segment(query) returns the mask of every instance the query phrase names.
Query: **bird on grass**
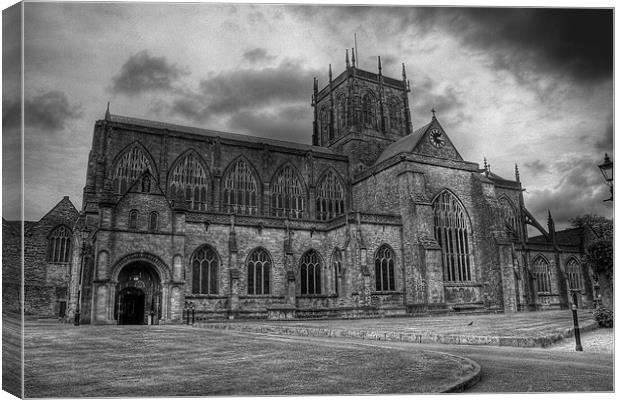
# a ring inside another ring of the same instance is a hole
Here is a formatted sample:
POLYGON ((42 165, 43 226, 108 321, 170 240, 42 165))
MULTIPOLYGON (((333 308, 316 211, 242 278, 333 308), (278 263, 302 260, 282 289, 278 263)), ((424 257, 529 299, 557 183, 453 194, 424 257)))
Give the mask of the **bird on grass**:
POLYGON ((470 326, 473 325, 474 321, 472 321, 468 324, 466 325, 470 326))

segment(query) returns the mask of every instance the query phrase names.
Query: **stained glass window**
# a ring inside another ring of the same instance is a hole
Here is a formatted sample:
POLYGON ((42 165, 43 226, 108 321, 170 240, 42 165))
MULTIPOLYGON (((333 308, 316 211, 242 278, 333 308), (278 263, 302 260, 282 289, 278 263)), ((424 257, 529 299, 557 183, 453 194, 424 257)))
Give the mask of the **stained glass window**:
POLYGON ((445 191, 438 196, 433 205, 434 215, 434 225, 435 237, 442 251, 442 262, 444 270, 444 280, 453 282, 472 281, 471 266, 470 230, 468 219, 464 208, 455 196, 447 191, 445 191))
POLYGON ((401 103, 397 98, 391 97, 388 103, 388 107, 389 123, 392 130, 398 130, 402 129, 402 114, 401 103))
POLYGON ((334 288, 334 293, 338 296, 340 288, 339 281, 342 269, 342 253, 339 249, 335 249, 332 255, 332 266, 333 270, 334 288))
POLYGON ((117 162, 113 170, 113 188, 117 194, 124 194, 135 181, 148 169, 152 171, 152 167, 148 158, 139 145, 135 145, 125 152, 117 162))
POLYGON ((568 263, 566 268, 570 287, 570 289, 582 289, 583 287, 581 269, 580 263, 579 263, 574 259, 570 259, 568 263))
POLYGON ((192 293, 197 294, 218 294, 218 274, 219 258, 215 250, 206 244, 195 251, 191 258, 192 272, 192 293))
POLYGON ((394 254, 390 247, 386 245, 382 245, 377 251, 375 255, 375 273, 376 291, 395 291, 394 263, 394 254))
POLYGON ((537 280, 537 291, 540 293, 551 293, 551 271, 548 262, 542 257, 538 257, 534 262, 534 273, 537 280))
POLYGON ((67 226, 59 226, 52 231, 48 238, 48 261, 54 263, 66 263, 70 261, 71 249, 71 238, 72 232, 67 226))
POLYGON ((208 175, 206 170, 195 154, 189 152, 176 162, 169 176, 169 181, 170 195, 172 198, 183 199, 190 210, 202 211, 206 210, 207 206, 208 175))
POLYGON ((260 248, 254 250, 248 259, 247 268, 247 288, 248 294, 253 295, 270 294, 270 274, 271 258, 266 250, 260 248))
POLYGON ((372 94, 366 93, 362 99, 362 115, 363 123, 365 127, 373 128, 377 128, 377 116, 376 103, 374 98, 372 94))
POLYGON ((229 170, 223 180, 222 200, 223 211, 229 213, 252 215, 256 215, 258 212, 257 204, 259 195, 257 182, 247 162, 240 158, 229 170))
POLYGON ((305 252, 300 261, 300 291, 302 295, 317 295, 322 293, 322 265, 320 255, 314 250, 312 249, 305 252))
POLYGON ((319 183, 317 190, 316 207, 317 219, 322 220, 328 220, 344 213, 344 200, 345 196, 343 188, 339 178, 332 170, 328 170, 328 171, 319 183))
POLYGON ((131 210, 129 213, 128 225, 129 229, 137 229, 138 223, 138 211, 136 210, 131 210))
POLYGON ((305 206, 304 195, 300 178, 292 166, 286 164, 274 178, 272 182, 272 190, 271 215, 281 217, 287 217, 295 219, 300 219, 304 217, 304 210, 305 206))

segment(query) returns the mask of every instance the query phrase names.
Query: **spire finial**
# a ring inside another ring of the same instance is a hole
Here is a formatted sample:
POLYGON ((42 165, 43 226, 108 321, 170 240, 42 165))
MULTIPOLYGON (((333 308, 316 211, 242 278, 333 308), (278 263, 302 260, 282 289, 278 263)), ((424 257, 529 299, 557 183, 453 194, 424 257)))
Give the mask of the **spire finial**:
POLYGON ((515 163, 515 177, 517 182, 520 182, 520 175, 517 163, 515 163))
POLYGON ((402 75, 403 81, 407 81, 406 71, 405 67, 405 63, 402 63, 402 75))
POLYGON ((331 64, 329 64, 329 79, 331 85, 332 79, 332 71, 331 64))
POLYGON ((107 105, 107 107, 105 115, 105 120, 110 120, 110 113, 109 109, 110 103, 108 100, 107 105))
POLYGON ((486 176, 488 177, 490 170, 490 166, 487 161, 486 157, 484 157, 483 162, 484 171, 486 176))
POLYGON ((435 119, 436 117, 436 109, 435 111, 434 106, 431 110, 432 114, 432 118, 435 119))
POLYGON ((352 60, 352 66, 355 67, 356 67, 356 60, 355 49, 353 48, 351 48, 352 60))
POLYGON ((350 66, 349 58, 349 54, 348 49, 345 49, 346 53, 345 59, 346 67, 349 68, 350 66))
POLYGON ((381 59, 379 55, 378 58, 378 69, 379 75, 382 75, 382 70, 381 59))

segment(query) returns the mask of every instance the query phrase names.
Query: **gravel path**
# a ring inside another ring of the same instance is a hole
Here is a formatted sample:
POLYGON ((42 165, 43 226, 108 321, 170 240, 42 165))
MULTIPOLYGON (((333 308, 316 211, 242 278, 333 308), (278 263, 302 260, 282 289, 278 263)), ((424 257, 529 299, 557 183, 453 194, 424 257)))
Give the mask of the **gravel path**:
MULTIPOLYGON (((587 332, 581 334, 581 341, 584 352, 614 354, 614 330, 610 328, 602 328, 593 331, 587 332)), ((556 351, 568 351, 575 352, 575 341, 574 337, 568 337, 558 342, 554 345, 548 348, 549 350, 556 351)))

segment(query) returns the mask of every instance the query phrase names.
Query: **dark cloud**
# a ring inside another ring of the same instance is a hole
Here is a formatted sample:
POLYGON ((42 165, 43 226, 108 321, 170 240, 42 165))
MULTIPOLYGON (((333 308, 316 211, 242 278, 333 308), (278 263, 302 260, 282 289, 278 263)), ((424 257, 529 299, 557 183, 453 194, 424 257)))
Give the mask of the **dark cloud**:
POLYGON ((236 132, 250 134, 254 136, 268 137, 274 139, 310 143, 312 132, 312 113, 309 105, 302 104, 280 107, 273 110, 265 111, 245 111, 235 114, 230 118, 229 123, 230 127, 236 132))
POLYGON ((172 89, 177 80, 188 72, 174 64, 169 63, 165 57, 159 57, 151 56, 146 49, 130 57, 121 68, 118 74, 113 77, 111 89, 113 93, 125 94, 131 96, 149 91, 164 90, 172 89))
POLYGON ((270 61, 276 58, 276 57, 268 54, 264 48, 254 48, 243 53, 243 58, 248 61, 252 63, 256 63, 266 61, 270 61))
MULTIPOLYGON (((82 114, 80 105, 71 105, 65 92, 55 91, 51 91, 31 98, 25 99, 24 104, 24 123, 26 127, 43 129, 47 131, 57 131, 65 128, 65 125, 68 120, 80 118, 82 114)), ((21 105, 17 102, 9 102, 2 105, 4 109, 3 120, 3 127, 10 128, 10 127, 19 126, 20 120, 19 109, 21 105)))
MULTIPOLYGON (((601 153, 607 152, 611 152, 613 150, 614 140, 614 134, 613 117, 610 116, 605 127, 605 129, 602 133, 600 138, 595 143, 595 149, 601 153)), ((598 133, 593 133, 598 136, 598 133)))
POLYGON ((589 214, 601 215, 609 218, 613 217, 613 208, 602 200, 609 198, 609 189, 604 183, 595 161, 587 158, 583 158, 566 162, 557 162, 551 168, 557 172, 563 171, 557 185, 553 189, 535 190, 527 193, 526 204, 528 209, 542 222, 546 218, 547 210, 551 210, 557 227, 566 227, 570 225, 570 219, 580 215, 589 214))
POLYGON ((538 159, 535 160, 530 162, 527 162, 524 164, 526 171, 524 171, 527 175, 535 177, 548 172, 549 170, 549 164, 538 159))
POLYGON ((313 77, 319 75, 319 71, 306 69, 297 63, 287 60, 276 67, 257 69, 246 69, 222 72, 201 81, 196 92, 186 93, 182 96, 172 101, 169 110, 170 114, 177 114, 198 122, 204 122, 215 116, 229 115, 246 110, 254 110, 281 105, 288 105, 301 102, 310 103, 313 77))
POLYGON ((443 116, 445 120, 455 118, 460 121, 469 120, 472 118, 464 113, 464 104, 456 87, 450 86, 440 89, 434 81, 428 77, 425 77, 412 84, 413 101, 411 106, 414 120, 419 124, 427 124, 431 117, 431 109, 436 109, 437 116, 440 120, 443 116))

